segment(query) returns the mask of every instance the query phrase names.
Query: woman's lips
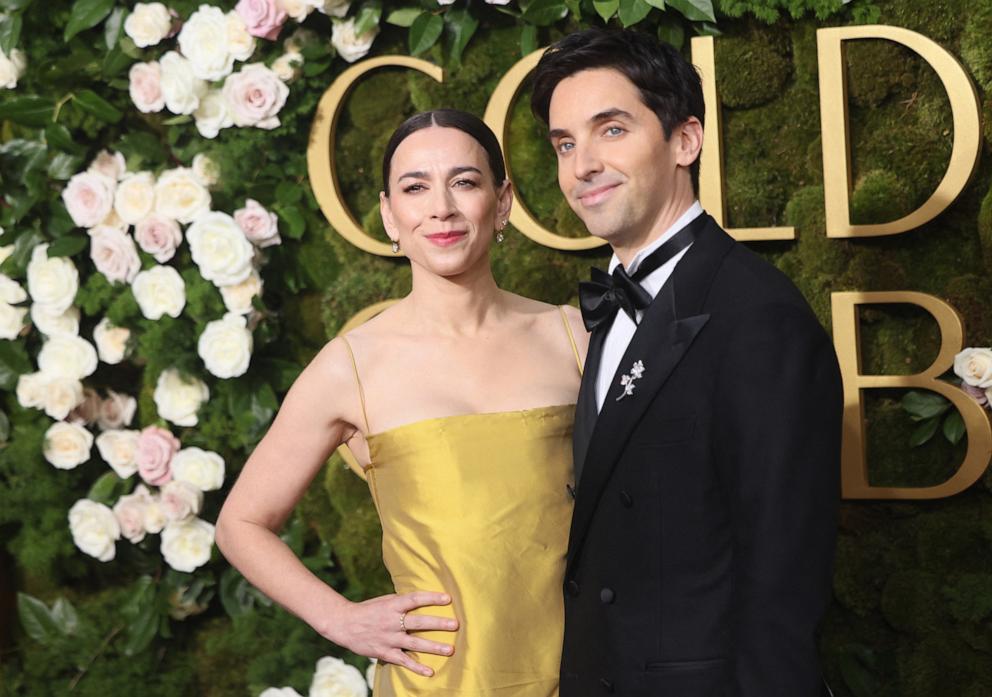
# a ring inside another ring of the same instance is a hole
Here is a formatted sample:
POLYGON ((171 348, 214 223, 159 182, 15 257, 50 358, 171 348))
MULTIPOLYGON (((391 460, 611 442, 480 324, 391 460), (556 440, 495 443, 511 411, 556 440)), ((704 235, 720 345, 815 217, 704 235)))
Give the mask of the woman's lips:
POLYGON ((426 238, 436 245, 442 247, 449 246, 456 243, 462 239, 467 235, 467 231, 446 231, 448 232, 443 232, 426 235, 426 238))

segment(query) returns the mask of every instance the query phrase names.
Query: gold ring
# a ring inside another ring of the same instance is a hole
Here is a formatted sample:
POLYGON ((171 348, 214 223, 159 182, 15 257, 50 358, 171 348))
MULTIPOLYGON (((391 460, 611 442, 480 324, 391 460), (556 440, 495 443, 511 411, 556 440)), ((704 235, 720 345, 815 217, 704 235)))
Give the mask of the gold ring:
POLYGON ((405 625, 405 617, 407 613, 405 611, 401 613, 400 617, 400 621, 401 631, 406 632, 407 632, 407 629, 405 625))

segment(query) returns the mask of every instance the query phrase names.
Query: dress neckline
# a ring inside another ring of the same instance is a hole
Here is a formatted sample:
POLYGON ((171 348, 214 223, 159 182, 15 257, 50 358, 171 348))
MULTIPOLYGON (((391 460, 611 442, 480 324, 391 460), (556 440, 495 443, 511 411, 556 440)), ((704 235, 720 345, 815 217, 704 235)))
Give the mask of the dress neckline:
POLYGON ((456 420, 469 420, 481 417, 498 417, 521 416, 541 412, 552 412, 567 409, 574 409, 577 403, 566 403, 564 404, 548 405, 516 410, 510 410, 466 413, 419 419, 396 426, 365 436, 366 443, 370 443, 375 439, 414 427, 440 422, 456 420))

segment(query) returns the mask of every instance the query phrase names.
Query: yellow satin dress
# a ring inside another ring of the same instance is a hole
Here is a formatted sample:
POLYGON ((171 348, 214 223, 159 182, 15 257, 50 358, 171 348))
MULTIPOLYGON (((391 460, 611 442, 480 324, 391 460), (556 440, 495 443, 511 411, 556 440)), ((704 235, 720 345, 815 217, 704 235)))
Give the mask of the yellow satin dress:
MULTIPOLYGON (((383 527, 383 557, 397 593, 425 590, 449 592, 453 602, 449 606, 423 608, 410 613, 458 618, 460 628, 454 632, 413 632, 425 638, 455 646, 451 657, 411 652, 412 658, 434 669, 433 677, 423 677, 397 665, 377 665, 373 697, 457 696, 462 697, 557 697, 563 626, 562 588, 572 500, 567 487, 574 483, 571 443, 575 404, 566 404, 515 411, 459 415, 422 420, 366 436, 371 460, 365 474, 383 527)), ((561 313, 577 360, 579 356, 566 318, 561 313)))

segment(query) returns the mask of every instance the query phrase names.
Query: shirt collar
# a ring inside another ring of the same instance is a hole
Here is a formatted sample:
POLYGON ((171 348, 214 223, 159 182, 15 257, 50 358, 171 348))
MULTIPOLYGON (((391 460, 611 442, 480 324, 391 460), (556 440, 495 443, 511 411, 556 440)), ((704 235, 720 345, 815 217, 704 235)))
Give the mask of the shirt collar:
MULTIPOLYGON (((638 267, 645 257, 649 255, 697 217, 704 212, 700 203, 697 199, 663 234, 637 252, 626 269, 629 275, 635 273, 638 267)), ((610 260, 608 270, 611 274, 620 263, 615 253, 610 260)))

